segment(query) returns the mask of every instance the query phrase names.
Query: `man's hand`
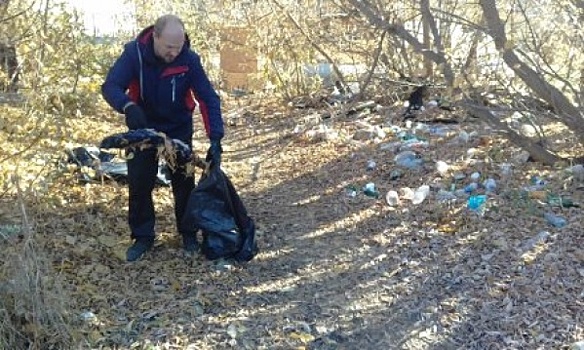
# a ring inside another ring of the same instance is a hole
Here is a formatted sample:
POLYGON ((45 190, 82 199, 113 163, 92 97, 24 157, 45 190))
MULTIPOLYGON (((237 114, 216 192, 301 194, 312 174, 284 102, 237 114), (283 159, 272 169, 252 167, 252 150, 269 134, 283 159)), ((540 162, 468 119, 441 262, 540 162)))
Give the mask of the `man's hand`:
POLYGON ((125 121, 127 126, 130 130, 142 129, 147 127, 147 122, 146 117, 141 107, 131 102, 124 110, 126 117, 125 121))
POLYGON ((219 139, 214 139, 216 140, 211 140, 210 146, 207 153, 206 158, 207 162, 211 161, 213 166, 220 166, 221 160, 221 156, 222 150, 221 143, 219 139))

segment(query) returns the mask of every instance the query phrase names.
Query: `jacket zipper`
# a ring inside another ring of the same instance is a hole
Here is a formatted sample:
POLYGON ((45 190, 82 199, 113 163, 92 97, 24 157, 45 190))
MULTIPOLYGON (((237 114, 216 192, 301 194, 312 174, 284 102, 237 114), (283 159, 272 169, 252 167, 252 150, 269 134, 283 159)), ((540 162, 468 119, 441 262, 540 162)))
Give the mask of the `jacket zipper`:
POLYGON ((176 81, 176 77, 173 77, 171 81, 172 87, 172 101, 174 104, 175 100, 175 95, 176 81))

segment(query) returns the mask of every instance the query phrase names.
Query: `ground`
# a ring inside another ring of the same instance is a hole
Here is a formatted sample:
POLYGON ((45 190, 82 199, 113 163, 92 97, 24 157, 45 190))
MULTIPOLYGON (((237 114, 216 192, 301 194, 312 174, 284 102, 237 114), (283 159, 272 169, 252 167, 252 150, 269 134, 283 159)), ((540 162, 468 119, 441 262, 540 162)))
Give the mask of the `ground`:
MULTIPOLYGON (((582 202, 584 188, 562 168, 546 168, 536 163, 512 160, 520 152, 476 120, 465 120, 458 124, 431 124, 415 134, 428 142, 410 145, 423 156, 424 164, 420 169, 400 168, 393 159, 407 140, 388 125, 406 126, 394 118, 395 110, 381 109, 320 120, 312 109, 237 101, 230 104, 223 167, 233 181, 257 226, 259 253, 250 263, 242 264, 185 256, 175 232, 169 187, 156 188, 158 242, 139 262, 128 263, 123 260, 129 239, 126 216, 127 189, 113 182, 78 184, 70 173, 52 192, 29 209, 39 247, 46 255, 51 273, 60 282, 73 323, 73 333, 88 340, 82 348, 103 349, 568 349, 572 343, 584 340, 584 251, 581 207, 560 208, 549 205, 549 195, 567 195, 575 202, 582 202), (464 188, 473 172, 495 179, 498 186, 478 213, 468 209, 466 198, 441 202, 437 191, 464 188), (403 198, 400 205, 392 207, 386 203, 385 193, 407 187, 415 189, 424 184, 431 185, 431 195, 417 206, 403 198), (550 225, 542 215, 551 211, 567 219, 567 225, 559 229, 550 225), (362 186, 374 182, 379 197, 364 195, 362 186), (447 172, 437 172, 435 162, 441 160, 449 164, 447 172), (539 189, 532 179, 536 174, 547 181, 539 189), (512 164, 512 174, 502 172, 500 163, 512 164), (466 175, 455 183, 451 181, 455 173, 466 175), (368 128, 372 125, 386 127, 382 130, 368 128)), ((76 141, 96 144, 106 134, 123 128, 117 118, 92 119, 86 122, 96 131, 76 141)), ((207 145, 203 135, 197 134, 197 150, 205 152, 207 145)), ((14 244, 18 238, 8 238, 3 244, 14 244)))

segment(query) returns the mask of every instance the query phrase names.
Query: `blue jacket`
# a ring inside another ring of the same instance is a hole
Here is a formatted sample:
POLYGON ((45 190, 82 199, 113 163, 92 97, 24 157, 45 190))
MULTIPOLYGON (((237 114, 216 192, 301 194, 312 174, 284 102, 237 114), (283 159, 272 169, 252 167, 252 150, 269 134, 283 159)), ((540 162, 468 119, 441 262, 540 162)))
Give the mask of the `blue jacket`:
POLYGON ((102 94, 105 99, 116 111, 123 113, 122 109, 128 102, 133 101, 142 107, 146 115, 149 128, 153 128, 164 133, 171 138, 181 139, 190 143, 193 132, 193 122, 192 113, 198 103, 207 135, 211 139, 221 139, 224 134, 224 127, 221 115, 220 99, 211 84, 202 66, 200 58, 190 47, 190 42, 187 36, 182 51, 172 63, 165 63, 155 57, 153 45, 153 25, 142 31, 136 39, 126 44, 123 52, 110 69, 102 86, 102 94))

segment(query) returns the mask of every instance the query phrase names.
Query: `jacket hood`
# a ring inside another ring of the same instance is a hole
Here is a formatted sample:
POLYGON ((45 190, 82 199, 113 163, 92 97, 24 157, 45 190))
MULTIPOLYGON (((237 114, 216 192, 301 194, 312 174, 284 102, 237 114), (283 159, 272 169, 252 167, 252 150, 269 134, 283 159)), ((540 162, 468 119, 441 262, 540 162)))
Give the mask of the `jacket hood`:
MULTIPOLYGON (((152 25, 145 28, 140 32, 136 38, 136 40, 140 45, 144 54, 146 59, 154 59, 156 58, 154 54, 153 45, 154 26, 152 25)), ((189 50, 191 45, 190 39, 185 32, 185 41, 182 49, 179 56, 182 56, 185 52, 189 50)))

